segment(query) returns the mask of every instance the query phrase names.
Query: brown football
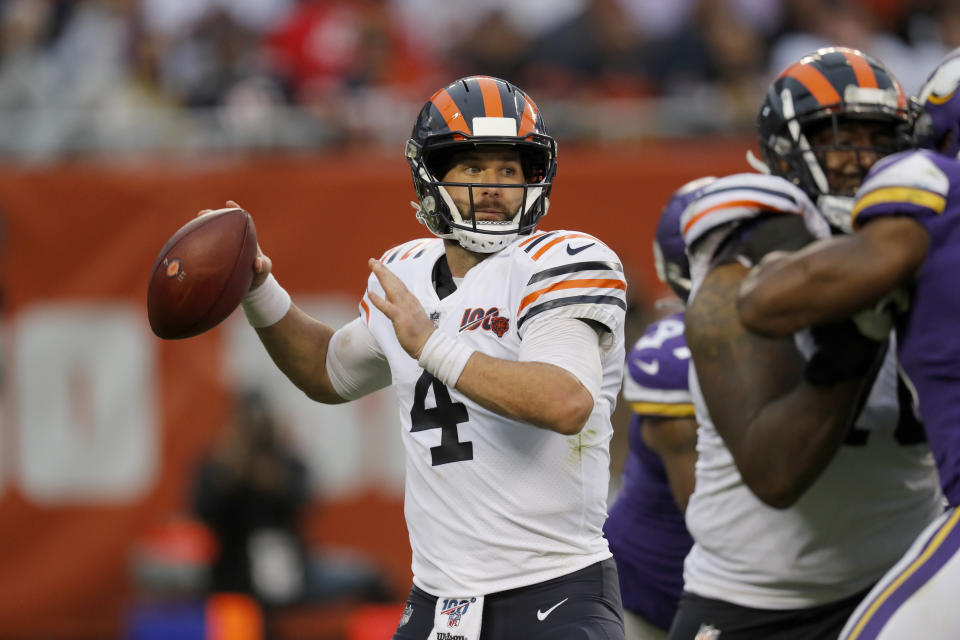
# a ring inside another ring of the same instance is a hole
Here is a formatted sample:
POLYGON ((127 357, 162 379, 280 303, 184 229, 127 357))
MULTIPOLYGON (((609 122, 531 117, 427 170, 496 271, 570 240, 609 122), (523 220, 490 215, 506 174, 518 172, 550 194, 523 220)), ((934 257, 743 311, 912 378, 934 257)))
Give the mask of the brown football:
POLYGON ((195 218, 178 229, 162 248, 154 264, 147 291, 147 307, 150 327, 157 336, 164 339, 180 339, 197 335, 217 325, 233 312, 249 289, 253 278, 253 266, 257 251, 256 230, 251 216, 243 209, 229 208, 210 212, 195 218))

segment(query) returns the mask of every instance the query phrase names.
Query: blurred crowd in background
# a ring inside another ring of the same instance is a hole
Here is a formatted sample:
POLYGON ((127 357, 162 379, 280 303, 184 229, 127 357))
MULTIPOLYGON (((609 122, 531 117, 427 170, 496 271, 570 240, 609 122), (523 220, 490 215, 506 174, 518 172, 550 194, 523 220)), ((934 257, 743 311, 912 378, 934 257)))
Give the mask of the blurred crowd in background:
POLYGON ((152 150, 270 149, 315 149, 322 146, 377 142, 401 145, 417 110, 436 88, 462 75, 481 73, 509 79, 549 106, 549 126, 560 139, 616 140, 668 135, 750 131, 764 85, 786 65, 820 46, 840 44, 860 49, 887 62, 910 92, 923 83, 919 74, 960 42, 960 0, 498 0, 0 0, 0 155, 38 161, 80 153, 152 150))

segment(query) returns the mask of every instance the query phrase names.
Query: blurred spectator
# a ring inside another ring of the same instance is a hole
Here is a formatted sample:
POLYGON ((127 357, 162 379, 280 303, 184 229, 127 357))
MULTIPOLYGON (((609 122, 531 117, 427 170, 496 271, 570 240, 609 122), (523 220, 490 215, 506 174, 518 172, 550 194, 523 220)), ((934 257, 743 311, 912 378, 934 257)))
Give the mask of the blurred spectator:
MULTIPOLYGON (((751 123, 755 117, 757 96, 762 95, 766 58, 766 44, 762 37, 763 30, 754 23, 745 0, 702 0, 687 26, 672 37, 657 44, 651 66, 661 94, 678 97, 691 104, 710 103, 709 114, 715 130, 718 126, 751 123)), ((768 23, 765 28, 772 28, 773 23, 768 23)))
POLYGON ((192 500, 193 511, 213 532, 219 547, 212 566, 209 589, 214 592, 240 592, 250 594, 266 605, 283 605, 306 601, 317 602, 349 597, 378 601, 390 599, 379 573, 362 560, 330 554, 312 555, 300 533, 300 520, 309 504, 307 468, 284 440, 264 399, 259 393, 249 392, 239 398, 236 415, 211 455, 201 461, 194 480, 192 500))
MULTIPOLYGON (((168 5, 160 0, 144 0, 142 19, 144 40, 137 40, 138 49, 149 48, 157 51, 158 81, 167 96, 188 107, 204 107, 224 105, 235 88, 268 76, 269 70, 261 52, 263 32, 283 16, 286 0, 268 0, 263 6, 271 8, 258 14, 238 8, 250 5, 247 1, 234 6, 221 0, 200 0, 186 4, 174 1, 168 5)), ((277 88, 266 93, 272 103, 279 104, 286 102, 277 88)), ((269 87, 262 80, 260 86, 269 87)))
POLYGON ((263 32, 270 28, 287 13, 295 0, 139 0, 147 29, 152 33, 172 37, 191 31, 194 25, 202 21, 208 14, 216 11, 227 13, 231 20, 254 32, 263 32))
MULTIPOLYGON (((476 33, 480 24, 487 22, 492 14, 498 14, 510 31, 516 33, 525 40, 532 39, 581 12, 588 0, 525 0, 521 3, 514 0, 434 0, 389 0, 392 7, 392 12, 409 39, 417 43, 418 48, 429 48, 430 55, 444 55, 457 46, 472 33, 476 33)), ((496 39, 495 32, 487 32, 488 39, 496 39)))
POLYGON ((22 131, 30 147, 41 152, 50 152, 79 143, 90 134, 90 119, 96 110, 112 103, 123 91, 128 81, 125 57, 136 6, 135 0, 66 0, 62 2, 41 2, 26 0, 14 0, 5 7, 3 27, 4 55, 0 72, 0 107, 19 110, 23 120, 13 125, 22 131))
POLYGON ((860 50, 883 61, 901 82, 908 93, 915 91, 923 83, 923 78, 913 79, 915 64, 913 50, 899 37, 881 29, 882 23, 878 14, 871 11, 868 0, 787 0, 794 30, 781 36, 771 49, 767 74, 771 78, 803 56, 824 46, 844 46, 860 50))
POLYGON ((934 68, 949 52, 960 45, 960 0, 929 0, 918 4, 930 4, 926 11, 918 11, 906 17, 905 30, 915 52, 915 68, 921 72, 910 72, 908 76, 901 78, 905 88, 914 93, 926 79, 927 70, 934 68))
POLYGON ((373 86, 390 86, 401 91, 418 91, 430 67, 395 25, 386 0, 300 0, 293 10, 267 37, 266 44, 277 73, 283 78, 296 102, 303 104, 317 104, 342 93, 373 86))
POLYGON ((597 137, 597 126, 586 126, 588 112, 611 121, 633 112, 643 123, 624 123, 606 137, 630 139, 660 131, 675 135, 752 129, 754 115, 746 107, 760 87, 797 57, 824 45, 851 45, 884 60, 911 93, 924 81, 913 69, 930 67, 960 42, 960 0, 524 0, 49 0, 0 0, 0 153, 43 159, 78 152, 287 148, 296 149, 394 140, 427 92, 455 76, 480 73, 520 82, 564 104, 554 110, 557 135, 597 137))
POLYGON ((497 9, 483 16, 455 43, 450 52, 453 62, 452 76, 457 77, 472 75, 488 75, 512 81, 520 76, 527 62, 526 57, 528 43, 524 35, 513 25, 505 11, 497 9))
POLYGON ((601 96, 639 96, 652 92, 647 63, 646 42, 618 0, 589 0, 581 13, 542 34, 531 46, 527 83, 536 87, 538 92, 571 98, 588 98, 601 96))

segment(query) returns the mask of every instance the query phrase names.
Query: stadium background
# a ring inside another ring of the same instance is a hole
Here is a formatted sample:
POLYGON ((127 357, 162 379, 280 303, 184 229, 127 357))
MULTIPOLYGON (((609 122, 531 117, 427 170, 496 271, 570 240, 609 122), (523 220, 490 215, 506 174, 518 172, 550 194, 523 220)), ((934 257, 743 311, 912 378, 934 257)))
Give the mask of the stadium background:
MULTIPOLYGON (((417 111, 432 91, 457 76, 479 72, 509 78, 535 97, 560 145, 558 176, 545 228, 572 228, 596 234, 621 255, 630 280, 631 330, 635 336, 663 289, 654 278, 649 246, 659 209, 674 188, 694 177, 747 170, 742 154, 752 146, 752 120, 766 83, 788 61, 823 44, 853 45, 886 60, 912 91, 941 54, 960 43, 960 3, 951 1, 581 0, 475 1, 377 0, 6 0, 0 3, 0 301, 0 638, 122 638, 129 614, 146 599, 144 571, 191 569, 209 553, 185 521, 186 493, 193 466, 229 418, 232 392, 253 387, 265 391, 313 474, 315 503, 304 529, 314 545, 353 548, 382 566, 399 601, 409 586, 409 549, 402 517, 403 459, 390 391, 334 408, 312 404, 275 371, 239 313, 206 335, 169 343, 153 338, 146 321, 145 292, 150 266, 168 235, 198 212, 234 199, 254 214, 264 251, 274 258, 277 277, 307 310, 337 326, 354 316, 367 274, 364 260, 423 232, 407 203, 414 195, 401 149, 417 111)), ((315 637, 335 637, 341 627, 312 618, 315 637)))

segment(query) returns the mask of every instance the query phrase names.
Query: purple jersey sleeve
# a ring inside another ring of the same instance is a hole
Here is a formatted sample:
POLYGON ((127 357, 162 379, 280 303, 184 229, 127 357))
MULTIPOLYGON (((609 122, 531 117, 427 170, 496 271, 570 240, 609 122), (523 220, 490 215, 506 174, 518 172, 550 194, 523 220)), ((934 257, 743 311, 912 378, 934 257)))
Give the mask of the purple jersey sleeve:
POLYGON ((682 314, 676 314, 652 323, 628 354, 623 391, 623 395, 636 414, 660 417, 693 417, 694 411, 691 396, 688 387, 688 372, 690 353, 684 338, 684 323, 682 314))
POLYGON ((885 158, 872 168, 857 194, 857 198, 852 213, 852 221, 855 229, 878 217, 901 216, 912 217, 929 228, 930 223, 944 213, 951 181, 958 179, 956 164, 943 156, 927 151, 920 150, 901 153, 885 158))
POLYGON ((861 189, 854 211, 857 223, 884 216, 909 216, 929 230, 930 240, 922 266, 910 283, 912 294, 909 316, 898 328, 899 358, 915 403, 914 407, 937 464, 941 484, 950 506, 960 505, 960 392, 960 334, 956 328, 960 312, 960 298, 957 294, 957 275, 960 271, 960 162, 929 151, 915 151, 894 156, 878 164, 861 189))

